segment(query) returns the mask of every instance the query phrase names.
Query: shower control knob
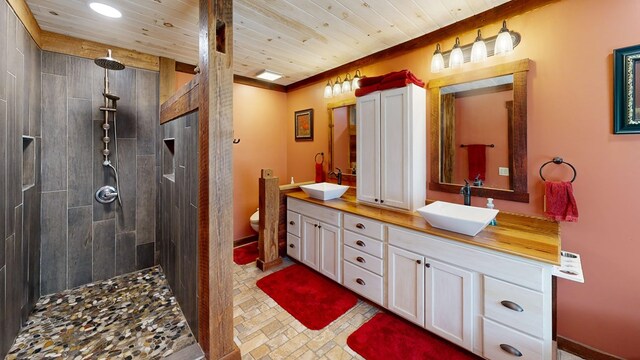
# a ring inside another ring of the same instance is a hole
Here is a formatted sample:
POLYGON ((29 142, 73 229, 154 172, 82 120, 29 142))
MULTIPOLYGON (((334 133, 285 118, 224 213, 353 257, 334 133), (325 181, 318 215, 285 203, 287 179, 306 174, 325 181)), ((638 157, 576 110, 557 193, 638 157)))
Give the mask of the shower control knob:
POLYGON ((110 203, 114 201, 115 201, 118 196, 118 194, 116 190, 113 186, 104 186, 97 190, 95 194, 95 198, 99 203, 106 204, 110 203))

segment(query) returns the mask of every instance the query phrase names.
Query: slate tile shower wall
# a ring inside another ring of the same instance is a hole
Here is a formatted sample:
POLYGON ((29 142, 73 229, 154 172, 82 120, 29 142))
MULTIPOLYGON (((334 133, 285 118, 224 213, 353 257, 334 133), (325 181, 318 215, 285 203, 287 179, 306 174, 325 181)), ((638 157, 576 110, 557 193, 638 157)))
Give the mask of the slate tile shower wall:
POLYGON ((40 193, 41 183, 39 173, 41 137, 40 105, 41 87, 40 71, 41 61, 41 52, 11 8, 4 0, 0 0, 0 241, 0 325, 0 358, 4 358, 22 325, 39 297, 40 277, 39 261, 40 257, 40 193))
POLYGON ((160 190, 158 203, 160 204, 158 246, 160 250, 160 263, 167 277, 169 284, 175 295, 193 333, 197 337, 197 277, 198 195, 198 151, 197 147, 198 123, 198 113, 194 112, 163 125, 159 147, 161 156, 159 179, 160 190))
POLYGON ((159 132, 158 73, 129 67, 121 71, 109 71, 110 92, 121 98, 117 103, 116 123, 111 122, 110 138, 111 162, 116 165, 116 145, 113 129, 117 128, 117 150, 119 185, 122 207, 116 202, 105 205, 98 203, 94 198, 95 191, 104 185, 115 185, 115 177, 111 169, 103 166, 102 144, 104 114, 98 110, 103 104, 104 70, 94 64, 93 60, 44 51, 42 57, 42 224, 41 294, 45 295, 152 266, 156 263, 156 161, 156 138, 159 132))

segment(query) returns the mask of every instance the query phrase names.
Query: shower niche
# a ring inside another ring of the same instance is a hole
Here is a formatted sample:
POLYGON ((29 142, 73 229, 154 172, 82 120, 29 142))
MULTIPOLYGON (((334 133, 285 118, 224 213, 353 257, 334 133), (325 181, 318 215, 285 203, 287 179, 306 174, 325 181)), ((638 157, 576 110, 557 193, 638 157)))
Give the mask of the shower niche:
POLYGON ((28 136, 22 136, 22 141, 23 145, 22 149, 23 153, 22 160, 23 160, 22 167, 22 189, 23 191, 27 190, 35 185, 35 177, 36 171, 35 167, 36 163, 36 151, 35 138, 28 136))
POLYGON ((163 176, 173 182, 175 182, 175 138, 164 138, 163 141, 163 153, 162 172, 163 176))

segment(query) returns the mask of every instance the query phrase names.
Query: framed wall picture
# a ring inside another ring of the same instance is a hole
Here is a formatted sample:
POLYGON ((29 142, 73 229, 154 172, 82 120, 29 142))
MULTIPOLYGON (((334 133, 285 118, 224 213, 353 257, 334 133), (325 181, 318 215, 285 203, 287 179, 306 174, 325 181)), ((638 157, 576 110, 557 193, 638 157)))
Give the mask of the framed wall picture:
POLYGON ((640 133, 640 45, 628 47, 614 50, 613 55, 614 85, 614 134, 636 134, 640 133))
POLYGON ((307 110, 296 111, 294 117, 295 139, 297 141, 313 141, 313 109, 305 109, 307 110))

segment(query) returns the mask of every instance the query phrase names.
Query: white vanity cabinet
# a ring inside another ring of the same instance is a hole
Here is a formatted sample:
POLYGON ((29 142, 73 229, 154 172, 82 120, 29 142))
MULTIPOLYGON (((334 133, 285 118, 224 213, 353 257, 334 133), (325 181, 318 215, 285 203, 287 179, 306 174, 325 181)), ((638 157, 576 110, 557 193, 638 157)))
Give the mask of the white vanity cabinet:
POLYGON ((357 103, 357 162, 358 166, 357 187, 357 200, 367 203, 412 211, 424 205, 426 194, 426 95, 424 89, 414 85, 409 85, 405 87, 375 92, 358 98, 357 103))
POLYGON ((287 244, 287 254, 337 282, 341 282, 341 258, 342 246, 340 225, 341 215, 339 211, 293 199, 288 199, 287 221, 288 225, 287 244), (299 235, 295 237, 297 231, 299 235))

